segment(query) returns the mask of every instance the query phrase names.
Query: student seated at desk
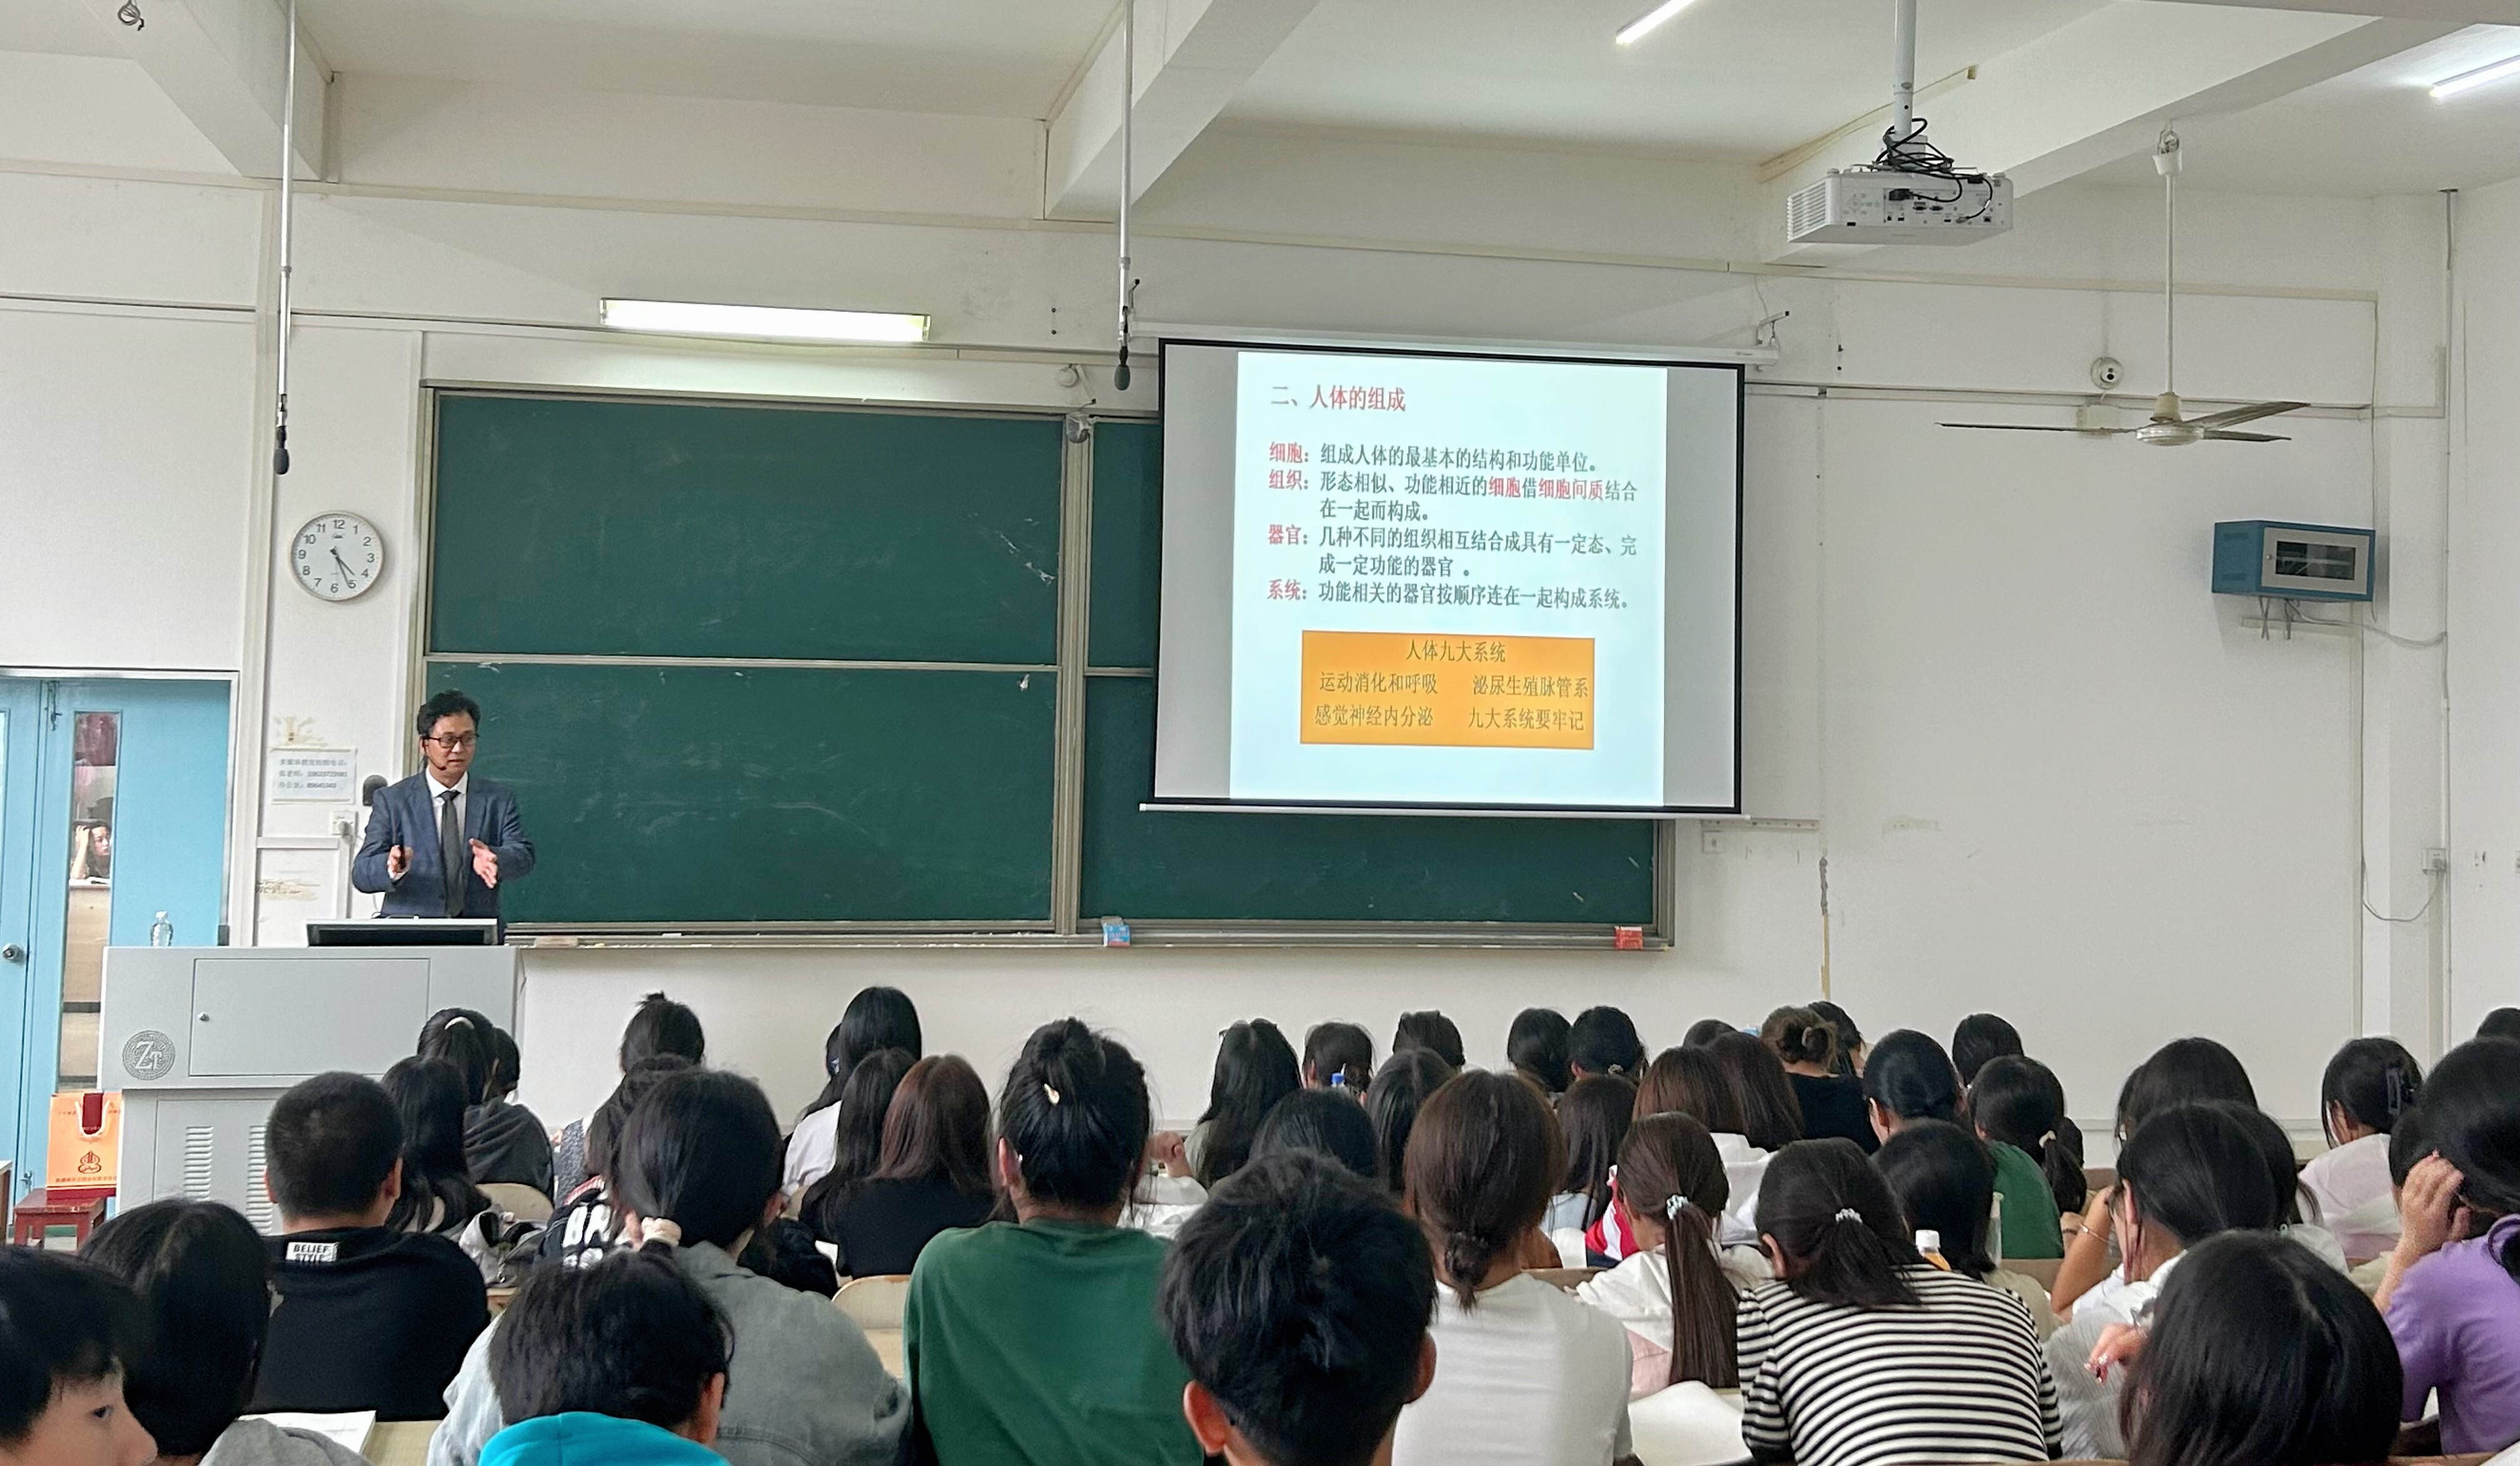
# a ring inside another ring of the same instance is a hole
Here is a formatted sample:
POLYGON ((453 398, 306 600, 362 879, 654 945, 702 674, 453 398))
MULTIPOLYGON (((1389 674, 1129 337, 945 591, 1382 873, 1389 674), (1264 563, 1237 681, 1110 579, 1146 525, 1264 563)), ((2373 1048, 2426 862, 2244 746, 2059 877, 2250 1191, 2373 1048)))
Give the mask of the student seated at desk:
MULTIPOLYGON (((775 1114, 757 1084, 733 1074, 688 1068, 668 1076, 637 1107, 617 1146, 613 1183, 625 1229, 647 1252, 671 1243, 668 1255, 725 1315, 733 1338, 730 1382, 715 1449, 735 1466, 890 1466, 899 1456, 910 1406, 900 1383, 887 1375, 860 1329, 825 1299, 753 1274, 736 1261, 749 1236, 785 1211, 780 1182, 783 1143, 775 1114)), ((430 1466, 472 1466, 505 1424, 489 1357, 507 1324, 504 1320, 472 1348, 447 1396, 448 1415, 428 1447, 430 1466)))
POLYGON ((123 1385, 128 1362, 136 1354, 141 1328, 132 1295, 120 1281, 102 1269, 38 1248, 0 1248, 0 1461, 13 1466, 144 1466, 158 1454, 156 1443, 125 1402, 123 1385))
MULTIPOLYGON (((643 1059, 663 1055, 677 1056, 696 1068, 705 1062, 705 1034, 695 1011, 658 991, 646 994, 625 1026, 617 1050, 618 1068, 625 1075, 643 1059)), ((556 1202, 575 1192, 588 1179, 585 1152, 586 1127, 592 1116, 568 1122, 555 1138, 553 1189, 549 1194, 556 1202)))
POLYGON ((125 1362, 124 1390, 132 1412, 156 1440, 161 1461, 194 1461, 200 1466, 365 1466, 362 1457, 326 1437, 241 1417, 251 1395, 271 1317, 271 1262, 262 1240, 241 1214, 216 1203, 167 1200, 123 1213, 98 1229, 81 1250, 84 1258, 124 1280, 138 1294, 143 1317, 142 1343, 125 1362))
POLYGON ((335 1072, 303 1081, 277 1100, 266 1123, 267 1186, 280 1214, 283 1235, 265 1240, 276 1266, 276 1304, 251 1411, 376 1411, 382 1420, 432 1419, 444 1414, 441 1393, 488 1320, 485 1287, 475 1264, 445 1237, 394 1230, 385 1224, 401 1196, 403 1132, 393 1101, 380 1084, 360 1076, 335 1072))
POLYGON ((537 1265, 587 1266, 620 1248, 621 1214, 610 1178, 616 1164, 620 1139, 639 1102, 668 1076, 692 1067, 679 1055, 657 1055, 636 1062, 586 1124, 583 1156, 591 1175, 559 1204, 540 1236, 537 1265))
MULTIPOLYGON (((915 1003, 896 987, 878 985, 862 988, 848 1003, 839 1022, 827 1034, 824 1053, 825 1084, 799 1121, 788 1142, 783 1174, 786 1189, 792 1196, 804 1196, 834 1165, 839 1144, 839 1127, 846 1109, 843 1092, 860 1066, 871 1056, 887 1049, 899 1049, 913 1062, 923 1055, 923 1036, 915 1003)), ((879 1133, 883 1117, 878 1113, 870 1123, 879 1133)))
POLYGON ((496 1208, 470 1176, 463 1149, 464 1078, 453 1065, 438 1059, 415 1058, 400 1060, 382 1077, 382 1088, 393 1099, 404 1137, 400 1193, 386 1224, 396 1230, 436 1234, 461 1244, 472 1223, 488 1213, 490 1229, 497 1226, 496 1208))
POLYGON ((1071 1018, 1045 1025, 1029 1037, 1001 1089, 994 1166, 1018 1220, 941 1234, 922 1254, 906 1298, 903 1344, 917 1407, 919 1443, 942 1466, 1194 1466, 1203 1456, 1181 1408, 1188 1376, 1156 1318, 1155 1297, 1167 1247, 1155 1237, 1116 1225, 1147 1155, 1150 1117, 1144 1072, 1127 1047, 1071 1018))
POLYGON ((985 1222, 996 1203, 989 1179, 988 1100, 983 1083, 968 1062, 956 1055, 919 1059, 894 1090, 881 1129, 880 1148, 870 1176, 829 1191, 818 1182, 802 1211, 816 1237, 836 1247, 838 1271, 852 1278, 909 1274, 927 1244, 941 1233, 985 1222))
POLYGON ((1292 1151, 1253 1158, 1185 1226, 1164 1266, 1158 1307, 1174 1347, 1192 1375, 1181 1404, 1201 1448, 1235 1466, 1368 1466, 1389 1449, 1400 1410, 1429 1388, 1436 1362, 1427 1327, 1435 1288, 1427 1245, 1418 1227, 1396 1210, 1372 1180, 1324 1156, 1292 1151))
POLYGON ((465 1113, 465 1151, 472 1177, 478 1184, 519 1184, 550 1196, 554 1182, 554 1151, 549 1132, 533 1111, 514 1102, 513 1095, 520 1079, 520 1050, 512 1034, 494 1026, 489 1031, 489 1070, 479 1100, 465 1113))
MULTIPOLYGON (((1929 1120, 1963 1124, 1962 1092, 1958 1072, 1937 1040, 1916 1031, 1899 1031, 1886 1035, 1872 1050, 1865 1075, 1865 1089, 1875 1133, 1884 1141, 1907 1124, 1929 1120)), ((2005 1259, 2046 1260, 2063 1256, 2061 1225, 2052 1189, 2039 1162, 2014 1146, 1993 1140, 1988 1147, 1995 1170, 1995 1192, 2002 1200, 2002 1254, 2005 1259)))
POLYGON ((1997 1265, 1988 1249, 1994 1194, 1994 1165, 1985 1144, 1957 1125, 1927 1120, 1906 1126, 1880 1146, 1873 1163, 1890 1185, 1912 1231, 1934 1233, 1935 1251, 1949 1270, 2001 1288, 2022 1300, 2043 1342, 2055 1333, 2059 1325, 2045 1288, 2030 1276, 1997 1265))
POLYGON ((710 1447, 717 1441, 726 1399, 732 1347, 725 1318, 703 1291, 666 1257, 642 1252, 618 1254, 589 1267, 541 1272, 518 1290, 490 1348, 490 1368, 504 1416, 516 1421, 490 1440, 480 1452, 484 1466, 716 1466, 726 1459, 710 1447))
POLYGON ((2376 1259, 2395 1249, 2401 1229, 2389 1164, 2390 1136, 2402 1119, 2415 1108, 2424 1076, 2416 1059, 2393 1038, 2363 1037, 2347 1042, 2330 1061, 2321 1078, 2321 1121, 2331 1148, 2301 1169, 2300 1183, 2313 1201, 2323 1224, 2334 1231, 2349 1260, 2376 1259))

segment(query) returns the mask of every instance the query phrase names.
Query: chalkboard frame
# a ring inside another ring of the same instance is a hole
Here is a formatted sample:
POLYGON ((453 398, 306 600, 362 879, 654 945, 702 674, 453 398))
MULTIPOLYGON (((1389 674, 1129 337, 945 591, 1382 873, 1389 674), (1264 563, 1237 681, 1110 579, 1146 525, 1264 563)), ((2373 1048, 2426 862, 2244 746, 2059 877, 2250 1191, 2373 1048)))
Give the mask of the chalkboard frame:
MULTIPOLYGON (((432 664, 490 661, 679 665, 772 665, 1047 672, 1057 679, 1050 920, 940 921, 933 920, 522 922, 510 925, 511 939, 544 946, 668 947, 704 946, 1094 946, 1106 944, 1100 914, 1079 909, 1083 870, 1086 690, 1089 679, 1154 676, 1154 668, 1098 664, 1091 660, 1094 442, 1068 440, 1061 464, 1058 623, 1054 663, 1038 664, 686 657, 514 656, 431 648, 440 406, 448 397, 482 396, 599 402, 1074 421, 1080 410, 1052 404, 987 403, 901 398, 782 396, 425 379, 419 454, 407 710, 426 699, 432 664)), ((1131 945, 1601 949, 1639 940, 1649 949, 1669 948, 1676 933, 1679 819, 1652 820, 1651 916, 1631 939, 1609 925, 1506 921, 1159 920, 1131 922, 1131 945)), ((1161 423, 1160 413, 1096 409, 1087 422, 1161 423)))

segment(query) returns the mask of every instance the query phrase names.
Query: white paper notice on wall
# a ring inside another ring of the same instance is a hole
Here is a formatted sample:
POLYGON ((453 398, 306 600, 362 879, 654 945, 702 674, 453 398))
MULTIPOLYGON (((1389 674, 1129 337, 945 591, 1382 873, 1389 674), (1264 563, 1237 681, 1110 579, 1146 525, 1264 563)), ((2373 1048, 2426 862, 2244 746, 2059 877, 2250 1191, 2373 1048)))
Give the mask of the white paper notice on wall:
POLYGON ((345 803, 355 802, 357 786, 357 758, 356 750, 282 746, 271 750, 270 798, 275 801, 345 803))

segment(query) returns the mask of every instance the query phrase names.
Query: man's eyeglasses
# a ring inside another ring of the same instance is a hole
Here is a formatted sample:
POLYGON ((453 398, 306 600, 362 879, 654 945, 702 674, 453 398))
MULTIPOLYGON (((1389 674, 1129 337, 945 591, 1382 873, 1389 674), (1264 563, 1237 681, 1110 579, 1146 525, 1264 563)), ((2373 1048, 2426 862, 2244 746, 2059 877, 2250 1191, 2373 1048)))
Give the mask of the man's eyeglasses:
POLYGON ((423 739, 423 742, 435 745, 449 752, 453 752, 473 747, 477 744, 478 734, 457 734, 459 735, 432 736, 423 739))

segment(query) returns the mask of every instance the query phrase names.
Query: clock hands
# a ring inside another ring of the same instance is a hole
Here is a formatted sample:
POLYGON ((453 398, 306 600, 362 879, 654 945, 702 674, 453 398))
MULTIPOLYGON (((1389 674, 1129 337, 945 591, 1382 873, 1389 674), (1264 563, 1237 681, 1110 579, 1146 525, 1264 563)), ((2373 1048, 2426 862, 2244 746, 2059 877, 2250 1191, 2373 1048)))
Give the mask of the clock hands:
POLYGON ((340 572, 344 581, 348 583, 355 583, 355 577, 349 568, 339 554, 338 548, 333 548, 331 554, 340 572))

